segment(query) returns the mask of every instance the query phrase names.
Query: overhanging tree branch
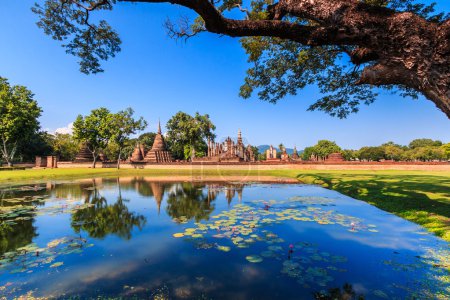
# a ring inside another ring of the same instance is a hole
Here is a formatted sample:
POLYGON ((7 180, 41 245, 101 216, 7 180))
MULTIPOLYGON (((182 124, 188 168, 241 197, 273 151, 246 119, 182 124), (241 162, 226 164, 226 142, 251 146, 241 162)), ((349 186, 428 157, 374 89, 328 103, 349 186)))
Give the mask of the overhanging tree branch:
MULTIPOLYGON (((176 37, 189 37, 203 30, 233 37, 265 37, 290 41, 311 47, 327 47, 333 51, 340 49, 349 55, 351 63, 365 67, 360 79, 353 84, 376 85, 397 85, 407 87, 423 94, 432 101, 450 118, 450 19, 438 22, 436 17, 425 19, 425 9, 416 13, 395 10, 404 3, 409 3, 414 0, 390 0, 385 3, 398 3, 389 7, 368 4, 360 0, 282 0, 272 5, 268 5, 263 1, 252 0, 256 5, 250 10, 243 10, 241 1, 222 0, 217 2, 206 0, 116 0, 120 2, 141 3, 170 3, 186 7, 196 12, 204 22, 204 28, 190 33, 183 27, 181 32, 176 32, 175 27, 171 27, 171 34, 176 37), (224 10, 239 9, 245 13, 245 19, 229 19, 224 14, 224 10)), ((114 0, 85 1, 81 0, 47 0, 49 8, 52 2, 61 1, 76 5, 87 14, 92 11, 112 7, 114 0)), ((118 42, 103 33, 101 46, 112 48, 97 54, 100 59, 108 59, 108 51, 113 55, 116 49, 110 46, 118 42)), ((84 48, 87 54, 79 55, 83 60, 90 60, 94 72, 98 71, 98 58, 89 54, 95 52, 96 46, 91 47, 90 40, 84 48)), ((46 28, 50 33, 53 29, 50 22, 46 28)), ((41 10, 44 21, 48 19, 41 10)), ((104 26, 106 34, 110 28, 104 26)))

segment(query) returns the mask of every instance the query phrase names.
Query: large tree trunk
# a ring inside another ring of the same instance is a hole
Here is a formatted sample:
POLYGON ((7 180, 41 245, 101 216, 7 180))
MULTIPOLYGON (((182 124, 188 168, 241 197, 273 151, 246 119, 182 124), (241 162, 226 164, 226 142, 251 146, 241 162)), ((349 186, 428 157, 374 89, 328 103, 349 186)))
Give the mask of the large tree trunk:
POLYGON ((2 139, 3 146, 1 149, 3 160, 4 158, 6 162, 9 168, 13 166, 13 161, 17 147, 17 143, 14 143, 14 144, 11 150, 8 149, 7 143, 5 139, 2 139))
POLYGON ((120 165, 121 155, 121 149, 118 156, 117 165, 117 169, 120 169, 120 165))
POLYGON ((95 152, 93 152, 93 159, 92 168, 96 168, 97 156, 95 152))

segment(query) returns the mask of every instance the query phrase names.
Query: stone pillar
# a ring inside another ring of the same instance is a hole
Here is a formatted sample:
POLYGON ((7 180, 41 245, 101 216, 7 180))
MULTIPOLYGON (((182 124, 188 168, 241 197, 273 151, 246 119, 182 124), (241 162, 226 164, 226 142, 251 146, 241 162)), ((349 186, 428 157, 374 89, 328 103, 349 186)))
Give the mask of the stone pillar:
POLYGON ((57 168, 57 157, 55 156, 48 156, 46 157, 47 161, 47 167, 50 168, 57 168))
POLYGON ((46 167, 47 165, 47 160, 40 156, 36 156, 35 159, 35 167, 39 168, 42 167, 46 167))

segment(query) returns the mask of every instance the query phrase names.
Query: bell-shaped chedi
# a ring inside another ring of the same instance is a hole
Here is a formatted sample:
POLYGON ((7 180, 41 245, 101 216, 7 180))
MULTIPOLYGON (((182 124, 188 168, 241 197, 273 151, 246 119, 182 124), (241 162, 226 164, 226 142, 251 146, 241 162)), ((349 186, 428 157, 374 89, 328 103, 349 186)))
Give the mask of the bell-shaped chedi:
POLYGON ((161 132, 161 127, 159 122, 158 127, 158 132, 156 136, 155 137, 154 142, 152 148, 146 155, 144 159, 145 162, 158 163, 166 162, 170 162, 172 161, 172 157, 169 151, 167 150, 165 142, 163 136, 161 132))
POLYGON ((145 156, 144 147, 143 145, 138 142, 135 147, 132 154, 130 159, 132 163, 133 162, 138 162, 143 160, 145 156))
POLYGON ((150 184, 157 206, 158 211, 158 215, 160 214, 161 202, 162 204, 164 193, 164 184, 160 182, 151 182, 150 184))
POLYGON ((293 152, 291 156, 292 161, 293 160, 297 160, 301 158, 299 156, 298 153, 296 146, 294 146, 293 152))

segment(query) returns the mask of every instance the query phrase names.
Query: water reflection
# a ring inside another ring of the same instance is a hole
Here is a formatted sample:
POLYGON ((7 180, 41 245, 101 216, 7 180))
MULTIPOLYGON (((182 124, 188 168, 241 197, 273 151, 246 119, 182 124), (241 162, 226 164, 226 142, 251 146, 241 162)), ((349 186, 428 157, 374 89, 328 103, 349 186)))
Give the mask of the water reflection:
MULTIPOLYGON (((71 212, 70 220, 74 232, 78 234, 85 232, 92 238, 104 238, 109 235, 115 235, 126 240, 132 238, 133 229, 141 230, 148 221, 144 215, 130 211, 127 198, 122 196, 123 192, 133 191, 145 198, 154 198, 159 216, 164 198, 166 202, 165 212, 175 221, 179 222, 181 217, 184 222, 191 220, 199 221, 208 220, 215 208, 214 202, 218 195, 223 193, 229 205, 235 198, 241 202, 244 184, 224 184, 209 183, 205 184, 158 182, 147 180, 142 177, 127 177, 125 178, 96 178, 71 182, 49 182, 44 184, 16 187, 3 187, 0 191, 0 254, 17 249, 31 243, 38 234, 34 225, 36 214, 39 214, 39 208, 46 205, 46 199, 52 199, 47 202, 47 206, 52 202, 65 200, 76 201, 89 205, 89 207, 71 212), (22 208, 29 207, 29 212, 21 211, 20 215, 15 214, 13 208, 22 208)), ((63 205, 60 211, 64 211, 63 205)))
POLYGON ((419 234, 417 226, 358 201, 319 187, 298 185, 254 185, 207 183, 156 182, 144 177, 130 177, 61 182, 0 189, 0 292, 10 299, 35 290, 34 296, 62 298, 147 298, 164 294, 167 298, 300 299, 348 299, 377 298, 395 299, 413 298, 424 299, 438 292, 443 300, 450 290, 448 283, 448 245, 432 236, 419 234))
POLYGON ((76 233, 80 233, 82 230, 88 233, 90 237, 97 238, 103 238, 108 235, 113 234, 125 239, 130 239, 133 228, 136 227, 141 230, 146 223, 146 218, 142 215, 130 212, 126 204, 127 200, 122 197, 121 192, 113 204, 109 204, 107 199, 101 195, 98 190, 94 190, 88 199, 84 200, 88 203, 92 205, 92 206, 85 209, 76 211, 71 218, 71 223, 73 228, 76 233))
POLYGON ((0 191, 0 255, 24 246, 32 242, 33 238, 37 237, 36 228, 33 224, 34 220, 32 211, 37 207, 43 205, 42 201, 39 201, 40 197, 46 194, 44 189, 35 189, 32 191, 27 190, 19 193, 14 189, 4 189, 0 191), (18 218, 17 210, 22 211, 22 216, 18 218))
POLYGON ((35 226, 33 226, 33 220, 32 219, 26 220, 19 221, 12 225, 4 223, 1 219, 0 230, 0 255, 10 251, 14 251, 16 249, 24 246, 30 244, 37 235, 35 226))
POLYGON ((207 220, 214 209, 214 204, 212 203, 215 199, 215 195, 208 193, 204 193, 203 188, 198 186, 192 185, 188 183, 183 183, 172 186, 167 199, 167 206, 166 211, 169 216, 176 220, 180 220, 180 218, 186 218, 187 220, 194 219, 197 223, 201 220, 207 220))
POLYGON ((351 284, 347 283, 345 283, 342 287, 342 288, 337 287, 335 288, 331 288, 326 292, 322 291, 314 293, 314 299, 319 300, 363 300, 366 298, 362 295, 358 295, 351 284))

